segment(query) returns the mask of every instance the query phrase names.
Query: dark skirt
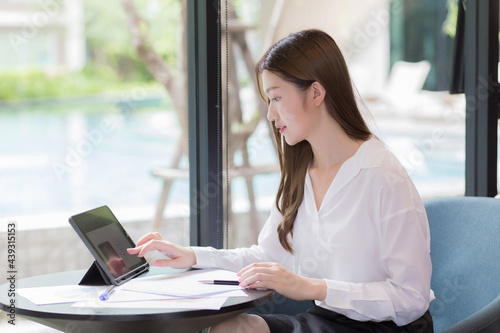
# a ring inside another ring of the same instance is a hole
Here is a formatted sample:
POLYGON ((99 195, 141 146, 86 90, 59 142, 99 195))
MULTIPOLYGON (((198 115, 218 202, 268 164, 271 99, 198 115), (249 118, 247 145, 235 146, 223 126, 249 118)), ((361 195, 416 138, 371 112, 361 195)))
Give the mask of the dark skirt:
POLYGON ((296 333, 308 333, 312 332, 317 333, 382 333, 433 333, 432 317, 428 311, 422 317, 408 325, 400 327, 391 321, 380 322, 366 321, 365 322, 353 320, 343 315, 325 309, 314 305, 309 311, 295 315, 271 314, 259 314, 266 322, 270 329, 271 333, 291 332, 296 333))

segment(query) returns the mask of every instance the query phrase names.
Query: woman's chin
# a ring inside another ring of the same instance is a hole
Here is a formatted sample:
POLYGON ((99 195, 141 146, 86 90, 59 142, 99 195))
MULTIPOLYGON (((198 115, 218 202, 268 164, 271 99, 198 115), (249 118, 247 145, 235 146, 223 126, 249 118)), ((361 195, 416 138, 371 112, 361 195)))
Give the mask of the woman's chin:
POLYGON ((291 139, 290 137, 290 139, 285 136, 285 141, 289 146, 293 146, 297 144, 299 142, 301 142, 294 139, 291 139))

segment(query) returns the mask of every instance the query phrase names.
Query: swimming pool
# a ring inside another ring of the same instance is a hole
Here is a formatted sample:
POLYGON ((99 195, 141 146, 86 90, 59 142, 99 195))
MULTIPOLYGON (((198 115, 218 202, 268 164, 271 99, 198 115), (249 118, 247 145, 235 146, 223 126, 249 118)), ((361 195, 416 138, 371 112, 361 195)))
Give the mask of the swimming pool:
MULTIPOLYGON (((158 108, 135 111, 127 114, 117 113, 87 113, 76 110, 62 114, 56 112, 30 111, 4 112, 0 113, 0 207, 0 216, 19 216, 62 211, 75 213, 103 205, 114 207, 142 207, 147 216, 152 216, 161 190, 161 181, 151 176, 151 170, 156 167, 168 165, 180 133, 175 113, 158 108)), ((393 150, 407 168, 423 197, 464 194, 464 139, 463 128, 450 128, 442 123, 417 123, 407 120, 383 119, 377 122, 379 135, 393 150), (432 138, 437 130, 444 133, 438 141, 432 138)), ((268 163, 276 160, 265 124, 261 124, 249 143, 250 158, 257 163, 268 163)), ((279 174, 257 176, 254 181, 259 207, 267 210, 272 205, 279 178, 279 174)), ((170 206, 183 205, 185 214, 189 205, 189 190, 187 181, 176 181, 168 198, 170 206)), ((234 206, 236 210, 245 211, 248 207, 244 182, 237 179, 233 184, 234 206)))

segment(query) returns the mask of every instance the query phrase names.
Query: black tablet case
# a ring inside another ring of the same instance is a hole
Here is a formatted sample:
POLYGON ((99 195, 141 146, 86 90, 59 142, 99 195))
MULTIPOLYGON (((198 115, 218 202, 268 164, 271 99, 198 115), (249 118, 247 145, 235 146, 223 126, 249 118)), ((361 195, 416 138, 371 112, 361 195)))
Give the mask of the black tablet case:
MULTIPOLYGON (((107 276, 100 264, 95 260, 78 284, 79 285, 87 285, 91 286, 104 285, 110 285, 112 284, 111 280, 107 276)), ((148 271, 146 269, 138 275, 140 275, 148 271)))

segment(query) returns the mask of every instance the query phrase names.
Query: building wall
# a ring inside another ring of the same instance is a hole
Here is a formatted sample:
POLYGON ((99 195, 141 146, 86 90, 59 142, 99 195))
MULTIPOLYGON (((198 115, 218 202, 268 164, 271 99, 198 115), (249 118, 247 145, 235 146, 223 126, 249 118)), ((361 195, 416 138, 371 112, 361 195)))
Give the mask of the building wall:
POLYGON ((82 0, 24 1, 7 1, 0 2, 0 56, 0 70, 35 68, 51 72, 78 71, 85 65, 84 13, 82 0))

